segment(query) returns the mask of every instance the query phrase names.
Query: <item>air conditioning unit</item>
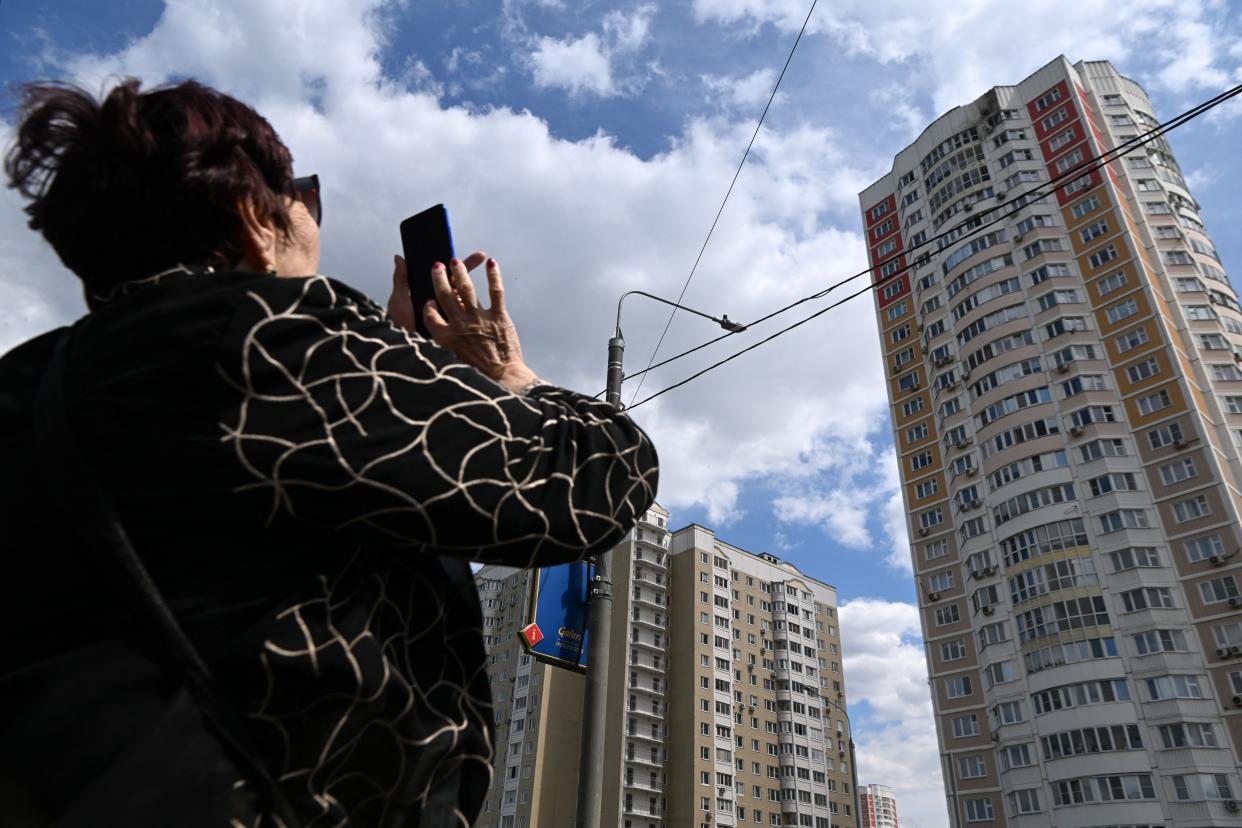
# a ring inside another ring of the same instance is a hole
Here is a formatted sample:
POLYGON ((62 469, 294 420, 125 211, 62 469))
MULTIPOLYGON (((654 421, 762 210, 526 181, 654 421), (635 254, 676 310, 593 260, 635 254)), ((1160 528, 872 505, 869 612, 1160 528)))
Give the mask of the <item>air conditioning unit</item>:
POLYGON ((1220 555, 1215 554, 1210 556, 1209 556, 1208 560, 1211 565, 1216 566, 1222 566, 1225 562, 1225 558, 1220 555))
POLYGON ((995 196, 998 201, 1002 201, 1007 195, 1007 189, 999 189, 995 194, 995 196))
POLYGON ((1229 648, 1229 655, 1234 656, 1242 655, 1242 645, 1231 645, 1229 648))
POLYGON ((1237 695, 1233 695, 1231 700, 1234 706, 1238 707, 1242 707, 1242 694, 1237 695))
POLYGON ((951 357, 947 355, 944 355, 936 359, 935 364, 938 367, 942 366, 949 363, 951 361, 951 357))
POLYGON ((919 527, 918 534, 920 537, 925 536, 929 533, 926 527, 919 527))
POLYGON ((1238 812, 1240 807, 1239 804, 1236 800, 1227 800, 1225 804, 1226 809, 1231 812, 1238 812))
POLYGON ((1187 444, 1185 440, 1175 440, 1172 445, 1176 449, 1183 449, 1187 447, 1187 444))
POLYGON ((954 449, 960 449, 964 448, 966 444, 963 440, 956 440, 950 445, 954 449))
POLYGON ((932 601, 939 600, 941 596, 939 592, 933 592, 927 592, 927 598, 932 601))
POLYGON ((969 212, 973 210, 973 202, 968 201, 963 204, 963 210, 969 212))
POLYGON ((993 732, 991 735, 991 740, 997 742, 1000 740, 1000 734, 997 732, 993 732))
POLYGON ((973 477, 977 476, 978 472, 978 468, 971 465, 966 471, 966 475, 969 477, 973 477))
POLYGON ((994 608, 990 605, 983 607, 981 611, 985 615, 991 616, 990 615, 994 614, 994 608))
POLYGON ((1056 372, 1062 374, 1067 373, 1070 369, 1070 363, 1060 363, 1056 368, 1056 372))
POLYGON ((1083 432, 1083 427, 1075 425, 1070 428, 1069 433, 1074 436, 1080 436, 1083 432))
POLYGON ((1219 658, 1224 658, 1228 657, 1230 653, 1228 647, 1220 647, 1216 649, 1216 656, 1219 658))
POLYGON ((1014 239, 1015 242, 1021 242, 1024 237, 1024 233, 1020 232, 1015 234, 1014 239))
POLYGON ((1229 606, 1235 608, 1239 606, 1240 601, 1238 597, 1229 597, 1228 602, 1229 606))
POLYGON ((996 570, 994 566, 988 566, 983 569, 983 573, 988 576, 995 574, 996 570))

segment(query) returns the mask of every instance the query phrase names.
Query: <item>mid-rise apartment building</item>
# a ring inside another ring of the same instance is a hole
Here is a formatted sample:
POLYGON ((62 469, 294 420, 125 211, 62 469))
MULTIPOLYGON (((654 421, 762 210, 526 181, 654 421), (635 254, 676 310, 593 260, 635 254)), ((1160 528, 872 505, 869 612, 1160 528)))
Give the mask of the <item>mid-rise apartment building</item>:
POLYGON ((877 287, 875 295, 950 813, 954 825, 1087 826, 1242 826, 1239 756, 1242 749, 1242 616, 1239 612, 1242 403, 1242 311, 1169 145, 1162 137, 1096 170, 1082 164, 1159 124, 1146 93, 1106 62, 1070 63, 1060 57, 1014 86, 1000 86, 940 117, 894 159, 893 170, 859 195, 877 287), (1031 195, 1068 171, 1047 199, 1031 195))
MULTIPOLYGON (((856 826, 857 814, 854 759, 847 711, 835 589, 768 554, 753 554, 717 539, 711 531, 695 525, 670 533, 667 512, 655 505, 613 555, 614 603, 605 765, 604 824, 627 828, 779 826, 856 826)), ((573 824, 581 734, 582 676, 540 663, 525 655, 518 633, 530 586, 529 573, 489 565, 477 572, 496 701, 497 773, 479 825, 483 828, 555 828, 573 824)))
POLYGON ((861 828, 899 828, 895 796, 892 787, 876 784, 869 784, 860 788, 860 802, 861 828))

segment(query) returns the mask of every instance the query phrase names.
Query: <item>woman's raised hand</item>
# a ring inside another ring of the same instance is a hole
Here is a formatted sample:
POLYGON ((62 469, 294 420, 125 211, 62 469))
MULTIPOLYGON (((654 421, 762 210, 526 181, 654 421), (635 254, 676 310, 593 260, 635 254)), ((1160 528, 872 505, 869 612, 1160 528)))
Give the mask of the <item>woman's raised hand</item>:
POLYGON ((396 257, 393 294, 389 302, 389 315, 408 330, 415 330, 414 313, 420 311, 435 343, 454 351, 457 357, 511 391, 520 391, 536 380, 536 375, 524 362, 517 331, 505 308, 503 283, 498 263, 477 251, 462 260, 453 259, 446 267, 439 263, 432 267, 431 278, 439 306, 430 301, 421 309, 412 308, 404 259, 396 257), (469 272, 485 260, 491 306, 485 310, 479 303, 469 272))

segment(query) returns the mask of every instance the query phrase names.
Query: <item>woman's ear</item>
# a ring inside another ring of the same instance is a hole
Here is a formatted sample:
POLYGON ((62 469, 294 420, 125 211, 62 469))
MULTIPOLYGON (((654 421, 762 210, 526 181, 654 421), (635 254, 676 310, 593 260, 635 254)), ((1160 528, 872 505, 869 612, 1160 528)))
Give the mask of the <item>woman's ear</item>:
POLYGON ((240 239, 243 255, 239 268, 256 272, 263 272, 275 266, 277 233, 271 221, 262 219, 255 208, 253 200, 247 198, 238 200, 237 211, 240 221, 240 239))

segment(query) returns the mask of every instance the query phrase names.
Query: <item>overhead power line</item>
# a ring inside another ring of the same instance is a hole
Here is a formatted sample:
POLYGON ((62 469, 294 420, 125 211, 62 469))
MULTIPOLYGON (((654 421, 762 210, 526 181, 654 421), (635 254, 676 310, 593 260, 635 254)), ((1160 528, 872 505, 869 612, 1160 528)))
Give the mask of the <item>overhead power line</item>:
MULTIPOLYGON (((1004 209, 1008 211, 962 235, 962 239, 970 239, 1027 205, 1050 195, 1065 180, 1078 177, 1095 169, 1120 155, 1124 155, 1237 95, 1240 88, 1235 87, 1127 141, 1108 151, 1083 162, 1017 198, 1009 205, 984 210, 973 219, 967 219, 918 244, 895 251, 883 261, 814 293, 775 310, 747 324, 748 329, 810 301, 821 298, 839 286, 871 273, 898 258, 930 246, 944 238, 957 233, 969 224, 990 213, 1004 209)), ((633 379, 685 357, 736 334, 729 332, 715 337, 689 349, 635 373, 626 375, 623 379, 633 379)), ((896 275, 917 266, 913 261, 891 275, 896 275)), ((604 395, 602 390, 595 397, 604 395)))
MULTIPOLYGON (((983 215, 999 212, 997 217, 976 227, 962 238, 970 239, 1029 205, 1047 198, 1068 178, 1079 178, 1181 126, 1242 93, 1240 84, 1121 144, 1057 176, 1047 183, 1015 198, 1010 204, 986 210, 983 215)), ((910 262, 883 280, 868 285, 844 298, 821 309, 791 325, 777 331, 761 340, 714 363, 678 382, 666 387, 631 405, 632 409, 684 385, 853 299, 881 286, 897 275, 913 268, 916 264, 910 262)), ((816 293, 800 299, 748 324, 749 328, 809 301, 822 297, 836 288, 869 274, 881 266, 909 253, 927 246, 965 226, 967 222, 962 223, 918 245, 895 252, 881 264, 866 269, 839 281, 816 293)), ((732 335, 724 334, 646 369, 643 373, 681 358, 732 335)))
MULTIPOLYGON (((783 79, 806 29, 817 2, 813 0, 809 10, 764 108, 717 212, 678 297, 676 303, 681 304, 734 187, 772 104, 783 79)), ((646 374, 650 370, 665 337, 677 312, 674 307, 657 342, 646 369, 633 376, 643 376, 631 399, 631 404, 641 390, 646 374)))

